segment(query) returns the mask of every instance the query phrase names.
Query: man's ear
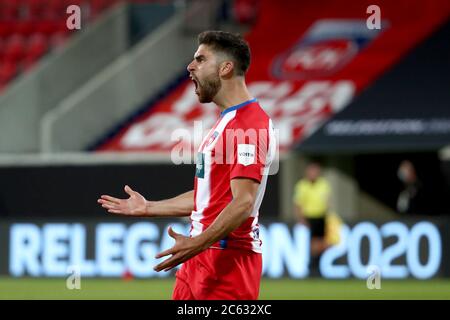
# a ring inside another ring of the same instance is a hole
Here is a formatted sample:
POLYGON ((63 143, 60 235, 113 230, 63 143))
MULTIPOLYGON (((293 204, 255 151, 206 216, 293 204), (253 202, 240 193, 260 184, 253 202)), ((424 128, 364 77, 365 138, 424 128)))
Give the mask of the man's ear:
POLYGON ((233 76, 234 70, 234 62, 229 60, 222 62, 219 68, 219 75, 220 77, 229 78, 233 76))

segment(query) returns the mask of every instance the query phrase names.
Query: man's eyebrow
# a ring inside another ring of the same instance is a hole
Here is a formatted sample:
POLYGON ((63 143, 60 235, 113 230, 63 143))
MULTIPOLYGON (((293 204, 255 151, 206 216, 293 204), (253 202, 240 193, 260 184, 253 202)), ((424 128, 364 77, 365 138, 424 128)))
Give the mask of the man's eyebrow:
POLYGON ((193 57, 195 58, 193 59, 197 60, 205 58, 206 57, 202 54, 200 54, 193 57))

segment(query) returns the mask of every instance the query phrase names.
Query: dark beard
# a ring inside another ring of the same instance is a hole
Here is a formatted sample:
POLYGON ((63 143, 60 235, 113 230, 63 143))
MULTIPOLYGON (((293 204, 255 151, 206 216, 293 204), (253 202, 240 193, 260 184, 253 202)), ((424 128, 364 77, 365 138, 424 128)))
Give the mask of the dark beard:
POLYGON ((198 83, 199 89, 198 87, 199 98, 199 102, 202 103, 210 103, 219 91, 221 87, 221 82, 219 76, 214 74, 205 79, 202 83, 198 83))

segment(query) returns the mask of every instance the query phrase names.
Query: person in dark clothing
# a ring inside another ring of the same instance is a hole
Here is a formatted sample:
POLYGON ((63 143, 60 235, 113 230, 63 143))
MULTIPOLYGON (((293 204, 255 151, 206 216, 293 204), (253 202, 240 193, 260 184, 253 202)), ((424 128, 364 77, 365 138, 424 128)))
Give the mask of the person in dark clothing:
POLYGON ((406 214, 426 214, 428 209, 434 205, 430 202, 427 206, 427 201, 424 188, 422 182, 418 179, 415 167, 414 166, 411 161, 405 160, 401 162, 401 163, 398 169, 398 177, 402 182, 404 186, 403 190, 400 193, 397 200, 397 209, 399 213, 406 214))

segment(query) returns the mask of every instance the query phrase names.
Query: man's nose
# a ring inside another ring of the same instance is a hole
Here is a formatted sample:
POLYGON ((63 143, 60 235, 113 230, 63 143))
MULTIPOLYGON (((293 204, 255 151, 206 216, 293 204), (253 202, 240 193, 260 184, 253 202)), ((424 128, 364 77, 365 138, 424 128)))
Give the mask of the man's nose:
POLYGON ((195 71, 194 70, 194 61, 192 61, 189 65, 188 63, 187 70, 189 72, 195 71))

